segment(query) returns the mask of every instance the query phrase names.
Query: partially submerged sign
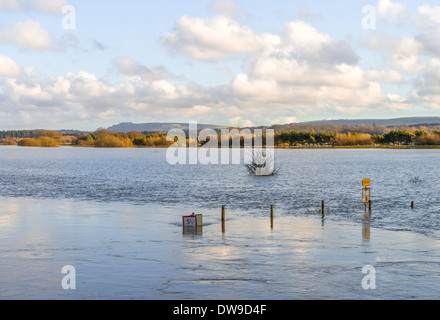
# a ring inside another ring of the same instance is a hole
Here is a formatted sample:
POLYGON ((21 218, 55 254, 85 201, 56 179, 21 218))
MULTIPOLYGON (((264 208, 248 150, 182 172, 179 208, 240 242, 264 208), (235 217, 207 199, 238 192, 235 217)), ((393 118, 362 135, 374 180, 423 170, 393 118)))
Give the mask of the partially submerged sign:
POLYGON ((367 203, 370 203, 370 207, 371 207, 371 203, 370 202, 371 198, 370 193, 370 187, 371 183, 370 179, 363 179, 362 182, 363 189, 362 192, 362 201, 365 205, 365 211, 366 209, 367 203))
POLYGON ((183 227, 195 227, 193 228, 202 227, 203 225, 203 221, 201 213, 196 215, 194 214, 190 216, 183 216, 183 227))
POLYGON ((194 215, 196 214, 193 214, 189 216, 183 216, 183 234, 190 235, 200 235, 202 234, 203 224, 202 215, 200 214, 194 215))
POLYGON ((366 204, 367 202, 368 204, 371 198, 370 193, 370 188, 367 188, 367 187, 363 189, 362 196, 362 202, 366 204))

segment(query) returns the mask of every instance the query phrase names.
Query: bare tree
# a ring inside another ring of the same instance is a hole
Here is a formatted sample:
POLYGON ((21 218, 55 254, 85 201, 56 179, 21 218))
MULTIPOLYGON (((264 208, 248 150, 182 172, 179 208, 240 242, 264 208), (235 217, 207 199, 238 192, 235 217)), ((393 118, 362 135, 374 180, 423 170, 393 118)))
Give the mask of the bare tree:
POLYGON ((410 183, 417 184, 423 182, 423 180, 417 175, 412 175, 407 173, 408 180, 410 183))
POLYGON ((273 149, 269 151, 262 149, 254 149, 252 152, 252 161, 249 163, 245 163, 245 165, 248 170, 250 174, 258 176, 272 176, 278 173, 280 169, 280 166, 276 164, 273 149))

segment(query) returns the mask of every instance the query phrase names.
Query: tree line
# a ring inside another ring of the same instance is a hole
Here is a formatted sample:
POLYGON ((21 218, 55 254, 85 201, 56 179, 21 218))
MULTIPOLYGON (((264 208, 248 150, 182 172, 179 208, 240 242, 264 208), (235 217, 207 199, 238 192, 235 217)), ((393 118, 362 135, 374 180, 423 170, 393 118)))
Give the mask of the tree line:
MULTIPOLYGON (((57 147, 63 145, 69 145, 87 147, 111 147, 115 148, 128 147, 169 147, 175 141, 167 141, 167 132, 141 132, 133 131, 125 133, 111 132, 106 129, 100 128, 91 133, 83 133, 76 135, 49 130, 45 131, 41 130, 5 131, 0 131, 0 144, 40 147, 57 147)), ((329 130, 315 131, 314 129, 306 131, 294 130, 274 131, 274 144, 278 147, 324 146, 361 146, 384 145, 440 145, 440 130, 429 130, 425 127, 413 128, 390 130, 381 134, 373 134, 362 132, 337 132, 329 130)), ((199 141, 197 146, 202 146, 211 140, 207 137, 206 141, 199 141)), ((219 148, 221 145, 221 133, 218 132, 219 148)), ((263 130, 263 145, 265 145, 266 135, 263 130)), ((240 145, 244 146, 244 140, 242 136, 240 145)), ((229 137, 230 145, 232 147, 232 137, 229 137)), ((189 139, 186 139, 186 144, 189 145, 189 139)))
POLYGON ((33 138, 37 136, 41 131, 42 130, 9 130, 5 131, 0 131, 0 139, 11 138, 33 138))
POLYGON ((292 131, 284 131, 278 134, 278 145, 290 146, 309 145, 321 145, 344 146, 358 146, 381 145, 440 145, 440 131, 436 130, 429 132, 426 128, 422 127, 411 131, 407 129, 391 130, 389 133, 372 135, 367 133, 352 132, 342 133, 337 133, 329 131, 317 132, 312 131, 304 132, 294 130, 292 131))
POLYGON ((106 129, 100 128, 94 132, 77 138, 74 144, 78 146, 89 147, 105 147, 109 148, 128 147, 169 147, 173 142, 167 141, 167 133, 149 133, 147 132, 143 133, 135 131, 124 133, 111 132, 106 129))

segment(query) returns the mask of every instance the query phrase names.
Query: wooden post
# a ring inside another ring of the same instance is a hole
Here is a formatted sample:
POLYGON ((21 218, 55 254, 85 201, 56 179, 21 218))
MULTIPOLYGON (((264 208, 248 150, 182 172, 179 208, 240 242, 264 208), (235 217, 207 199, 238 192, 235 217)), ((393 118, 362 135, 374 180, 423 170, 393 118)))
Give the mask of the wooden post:
POLYGON ((411 208, 414 209, 415 205, 413 200, 411 203, 411 208))
POLYGON ((271 205, 271 227, 273 230, 273 226, 274 212, 274 207, 275 206, 271 205))
POLYGON ((368 202, 369 212, 371 212, 371 207, 370 190, 371 180, 369 179, 363 179, 362 182, 362 186, 364 187, 362 193, 362 200, 365 206, 365 212, 367 212, 367 204, 368 202))
POLYGON ((325 202, 326 201, 322 200, 322 217, 324 220, 325 216, 325 202))
POLYGON ((224 235, 225 231, 225 207, 223 204, 222 209, 221 219, 222 225, 222 232, 224 235))

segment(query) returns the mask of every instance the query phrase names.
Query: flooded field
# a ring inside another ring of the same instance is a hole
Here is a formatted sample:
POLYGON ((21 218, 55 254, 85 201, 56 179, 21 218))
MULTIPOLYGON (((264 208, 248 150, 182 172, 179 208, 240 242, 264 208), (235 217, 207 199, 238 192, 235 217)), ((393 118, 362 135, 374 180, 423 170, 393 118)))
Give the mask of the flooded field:
POLYGON ((440 290, 440 241, 439 226, 440 198, 438 185, 440 152, 436 150, 276 150, 276 159, 282 170, 274 177, 251 177, 242 165, 168 165, 164 150, 144 149, 84 149, 80 148, 36 149, 1 147, 0 180, 2 187, 0 202, 0 299, 323 299, 438 299, 440 290), (182 216, 193 212, 203 214, 204 226, 197 234, 182 234, 182 216), (361 198, 362 178, 370 178, 373 206, 371 215, 365 214, 361 198), (61 269, 67 265, 74 266, 76 271, 76 290, 63 290, 61 269), (362 285, 366 265, 375 268, 376 289, 366 290, 362 285), (226 225, 223 233, 220 219, 221 205, 226 205, 226 225), (321 200, 326 200, 326 219, 322 221, 320 212, 321 200), (274 226, 269 225, 270 204, 275 206, 274 226), (420 181, 413 183, 411 177, 418 177, 420 181), (410 208, 411 200, 415 202, 415 209, 410 208))

